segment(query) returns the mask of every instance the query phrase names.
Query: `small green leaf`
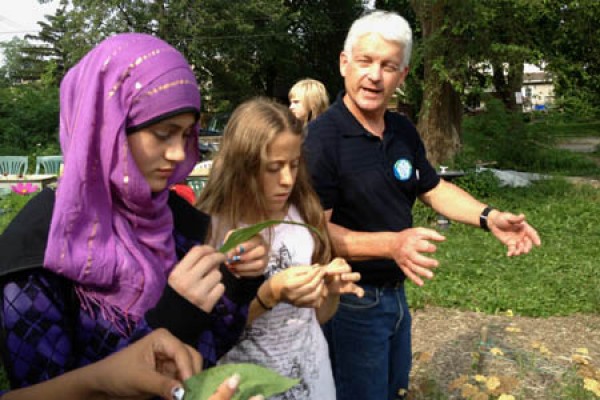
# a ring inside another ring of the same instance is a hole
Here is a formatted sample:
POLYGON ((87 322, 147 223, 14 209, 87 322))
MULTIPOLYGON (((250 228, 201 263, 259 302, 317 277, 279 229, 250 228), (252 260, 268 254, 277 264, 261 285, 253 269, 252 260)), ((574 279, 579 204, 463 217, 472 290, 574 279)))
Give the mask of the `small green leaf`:
POLYGON ((299 383, 299 379, 293 379, 285 377, 269 369, 258 365, 246 363, 237 363, 235 364, 225 364, 210 368, 192 377, 185 381, 186 391, 184 400, 207 400, 217 389, 223 382, 235 373, 239 374, 241 378, 239 388, 231 400, 246 400, 250 397, 256 395, 261 394, 266 398, 287 391, 295 385, 299 383))
POLYGON ((315 232, 318 236, 322 238, 322 234, 318 229, 311 225, 298 222, 278 220, 268 220, 263 222, 259 223, 235 230, 232 234, 230 234, 227 240, 218 251, 222 253, 225 253, 248 240, 263 230, 274 225, 281 224, 290 224, 303 226, 315 232))

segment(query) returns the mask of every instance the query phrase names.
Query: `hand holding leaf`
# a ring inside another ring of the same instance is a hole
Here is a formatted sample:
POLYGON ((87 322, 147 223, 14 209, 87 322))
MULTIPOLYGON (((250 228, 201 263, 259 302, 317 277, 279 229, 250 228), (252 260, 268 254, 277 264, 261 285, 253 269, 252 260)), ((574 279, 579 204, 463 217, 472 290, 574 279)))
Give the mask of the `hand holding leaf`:
POLYGON ((185 381, 186 391, 184 400, 208 400, 217 389, 222 382, 235 373, 240 374, 240 383, 237 391, 232 399, 235 400, 245 400, 254 395, 261 394, 267 398, 277 394, 285 392, 298 383, 299 379, 291 379, 280 375, 269 369, 257 365, 245 363, 237 364, 225 364, 210 368, 192 377, 185 381))

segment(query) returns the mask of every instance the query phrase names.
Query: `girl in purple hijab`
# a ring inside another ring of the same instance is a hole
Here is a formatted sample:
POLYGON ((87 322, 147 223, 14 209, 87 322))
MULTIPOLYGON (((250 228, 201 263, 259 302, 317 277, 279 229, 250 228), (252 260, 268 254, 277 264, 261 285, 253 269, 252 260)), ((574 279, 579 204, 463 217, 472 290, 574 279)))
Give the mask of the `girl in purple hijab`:
POLYGON ((65 76, 60 89, 60 139, 64 160, 64 171, 56 190, 46 189, 32 199, 13 221, 0 238, 0 343, 3 361, 13 388, 27 386, 101 359, 158 327, 165 327, 185 342, 198 348, 208 366, 232 346, 245 324, 248 305, 262 281, 266 250, 264 245, 257 237, 225 256, 208 246, 201 246, 209 219, 171 191, 168 187, 185 179, 198 160, 197 123, 200 110, 200 96, 195 77, 184 57, 170 45, 151 35, 128 33, 108 38, 91 51, 65 76))

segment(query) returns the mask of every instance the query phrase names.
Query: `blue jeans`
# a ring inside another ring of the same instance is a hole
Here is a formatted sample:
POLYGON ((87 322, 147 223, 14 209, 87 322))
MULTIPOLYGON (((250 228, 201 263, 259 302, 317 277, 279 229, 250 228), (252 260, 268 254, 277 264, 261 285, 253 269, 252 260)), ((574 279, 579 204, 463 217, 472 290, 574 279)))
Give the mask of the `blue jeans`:
POLYGON ((322 327, 328 340, 338 400, 393 400, 404 398, 398 395, 399 389, 408 389, 412 358, 411 347, 411 319, 403 286, 396 288, 381 288, 369 285, 361 285, 366 290, 363 299, 352 295, 343 295, 337 312, 333 318, 322 327))

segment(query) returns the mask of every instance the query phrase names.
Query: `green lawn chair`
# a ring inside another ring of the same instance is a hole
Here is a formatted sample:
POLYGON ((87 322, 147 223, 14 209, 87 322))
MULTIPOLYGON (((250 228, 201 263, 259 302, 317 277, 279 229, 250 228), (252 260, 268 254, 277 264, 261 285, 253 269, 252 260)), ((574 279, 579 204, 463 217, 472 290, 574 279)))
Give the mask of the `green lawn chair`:
POLYGON ((28 156, 0 156, 0 174, 5 176, 8 175, 26 175, 28 168, 28 156))
POLYGON ((63 156, 37 156, 36 159, 36 163, 35 174, 37 175, 41 173, 41 169, 43 168, 45 174, 52 174, 57 175, 59 171, 60 165, 63 161, 63 156))

